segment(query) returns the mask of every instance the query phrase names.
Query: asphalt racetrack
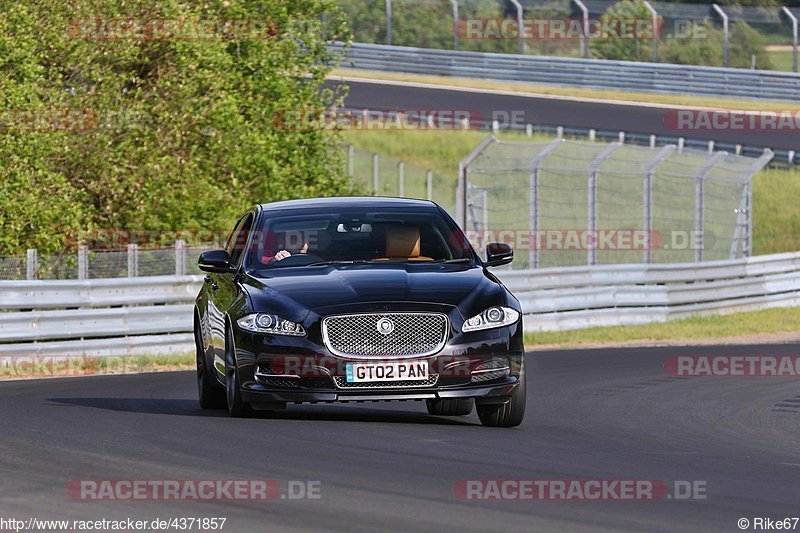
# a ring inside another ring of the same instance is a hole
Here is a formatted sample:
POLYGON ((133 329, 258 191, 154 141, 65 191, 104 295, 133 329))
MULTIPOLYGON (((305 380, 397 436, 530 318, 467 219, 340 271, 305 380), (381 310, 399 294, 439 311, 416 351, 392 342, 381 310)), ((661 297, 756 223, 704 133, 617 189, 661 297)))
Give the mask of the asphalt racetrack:
MULTIPOLYGON (((758 131, 745 129, 713 130, 704 129, 690 130, 679 130, 674 127, 675 121, 673 110, 672 120, 666 118, 670 112, 668 108, 643 105, 594 102, 492 93, 488 91, 475 92, 468 89, 455 89, 424 87, 410 85, 348 81, 349 93, 344 105, 353 108, 387 111, 394 110, 450 110, 467 111, 490 120, 494 117, 503 122, 516 113, 527 123, 631 132, 714 141, 779 149, 797 150, 800 145, 800 132, 796 129, 777 129, 758 131)), ((777 102, 770 109, 778 113, 787 106, 777 102)), ((327 81, 331 86, 339 82, 327 81)))
POLYGON ((800 345, 584 350, 528 354, 528 416, 518 429, 483 428, 475 415, 453 418, 429 416, 421 402, 314 405, 294 405, 277 415, 233 420, 224 412, 200 410, 196 402, 194 374, 190 372, 0 382, 3 437, 0 441, 0 513, 4 518, 113 519, 131 518, 226 517, 225 531, 324 530, 351 531, 465 531, 706 530, 737 531, 737 519, 798 517, 800 508, 800 383, 793 377, 674 377, 663 366, 674 355, 798 355, 800 345), (66 491, 70 480, 278 480, 285 498, 290 481, 317 481, 320 498, 261 501, 82 501, 66 491), (684 500, 666 497, 658 501, 482 501, 459 499, 453 489, 464 480, 662 480, 671 493, 676 480, 696 483, 705 498, 684 500))

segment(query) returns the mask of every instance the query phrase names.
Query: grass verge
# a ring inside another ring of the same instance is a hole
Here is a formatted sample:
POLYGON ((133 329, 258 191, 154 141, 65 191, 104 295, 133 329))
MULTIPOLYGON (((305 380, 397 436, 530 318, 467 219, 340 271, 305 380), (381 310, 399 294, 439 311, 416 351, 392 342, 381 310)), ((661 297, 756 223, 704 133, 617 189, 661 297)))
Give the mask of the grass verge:
POLYGON ((561 348, 586 347, 607 344, 634 343, 655 343, 666 341, 685 341, 689 343, 707 339, 719 340, 752 337, 754 342, 759 342, 759 336, 800 333, 800 308, 778 308, 759 311, 723 315, 696 317, 668 322, 635 326, 603 327, 569 331, 530 333, 525 334, 525 347, 557 347, 561 348))
POLYGON ((0 358, 0 380, 41 378, 46 377, 61 377, 95 375, 113 375, 137 373, 188 370, 195 368, 195 354, 177 354, 175 355, 148 355, 93 357, 71 356, 24 356, 0 358))
POLYGON ((506 91, 512 91, 532 94, 607 100, 615 100, 627 102, 700 107, 733 110, 760 111, 800 111, 800 105, 795 103, 684 95, 676 95, 642 92, 632 92, 529 84, 525 83, 430 75, 395 73, 350 69, 335 69, 328 78, 353 77, 392 81, 400 81, 506 91))

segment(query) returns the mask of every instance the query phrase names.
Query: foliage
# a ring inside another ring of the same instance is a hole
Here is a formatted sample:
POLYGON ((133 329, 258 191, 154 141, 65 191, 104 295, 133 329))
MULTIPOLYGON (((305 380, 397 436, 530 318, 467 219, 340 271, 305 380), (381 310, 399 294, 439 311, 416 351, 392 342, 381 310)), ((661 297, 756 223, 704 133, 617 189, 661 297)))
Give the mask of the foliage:
POLYGON ((186 230, 229 228, 235 216, 252 203, 297 197, 339 194, 347 188, 336 157, 339 133, 325 129, 287 128, 275 119, 289 110, 321 110, 342 96, 320 88, 336 60, 326 49, 327 40, 350 40, 344 17, 332 0, 259 1, 255 0, 211 0, 199 3, 176 0, 76 0, 69 2, 0 0, 0 173, 0 253, 15 253, 29 246, 47 252, 65 247, 68 232, 97 229, 186 230), (244 31, 238 38, 188 39, 100 38, 75 20, 122 18, 221 21, 270 21, 278 31, 253 37, 244 31), (79 123, 57 122, 59 110, 83 111, 79 123))

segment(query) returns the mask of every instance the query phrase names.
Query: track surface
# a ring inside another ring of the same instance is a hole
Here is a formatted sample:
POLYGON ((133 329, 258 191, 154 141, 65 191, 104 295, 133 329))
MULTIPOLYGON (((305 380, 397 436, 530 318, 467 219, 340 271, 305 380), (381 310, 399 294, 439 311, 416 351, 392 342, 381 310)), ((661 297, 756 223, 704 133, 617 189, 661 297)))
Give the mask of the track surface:
MULTIPOLYGON (((455 90, 347 81, 350 91, 345 103, 348 107, 381 110, 460 110, 473 112, 491 120, 495 112, 523 112, 525 123, 533 123, 633 132, 716 141, 794 150, 800 149, 800 130, 768 131, 680 131, 668 128, 664 118, 669 109, 636 105, 613 104, 475 92, 467 90, 455 90)), ((775 103, 773 108, 776 112, 784 109, 780 103, 775 103)), ((332 85, 338 82, 328 81, 332 85)))
POLYGON ((528 355, 528 416, 517 429, 482 428, 474 414, 456 419, 428 416, 420 402, 398 403, 296 406, 272 418, 232 419, 222 413, 202 411, 196 406, 194 374, 187 372, 124 376, 107 376, 0 383, 2 434, 0 442, 0 517, 89 519, 133 517, 146 519, 188 516, 227 516, 226 531, 303 530, 374 531, 382 530, 429 531, 634 530, 736 530, 737 518, 800 516, 800 383, 794 378, 673 378, 661 368, 671 355, 798 355, 800 344, 775 346, 629 349, 535 353, 528 355), (321 481, 321 500, 254 502, 83 502, 70 500, 65 491, 69 479, 264 479, 321 481), (461 501, 453 498, 452 487, 459 479, 562 479, 567 478, 692 480, 707 482, 707 500, 643 502, 515 502, 461 501))

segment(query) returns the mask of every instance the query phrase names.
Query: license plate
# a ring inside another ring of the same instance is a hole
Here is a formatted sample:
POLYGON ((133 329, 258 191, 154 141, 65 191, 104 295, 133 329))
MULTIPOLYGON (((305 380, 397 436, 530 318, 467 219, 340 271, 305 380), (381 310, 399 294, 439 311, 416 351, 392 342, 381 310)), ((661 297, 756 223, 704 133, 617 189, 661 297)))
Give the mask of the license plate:
POLYGON ((406 381, 423 381, 428 379, 428 361, 410 361, 408 362, 374 363, 348 363, 346 366, 346 382, 351 383, 395 381, 401 380, 406 381))

